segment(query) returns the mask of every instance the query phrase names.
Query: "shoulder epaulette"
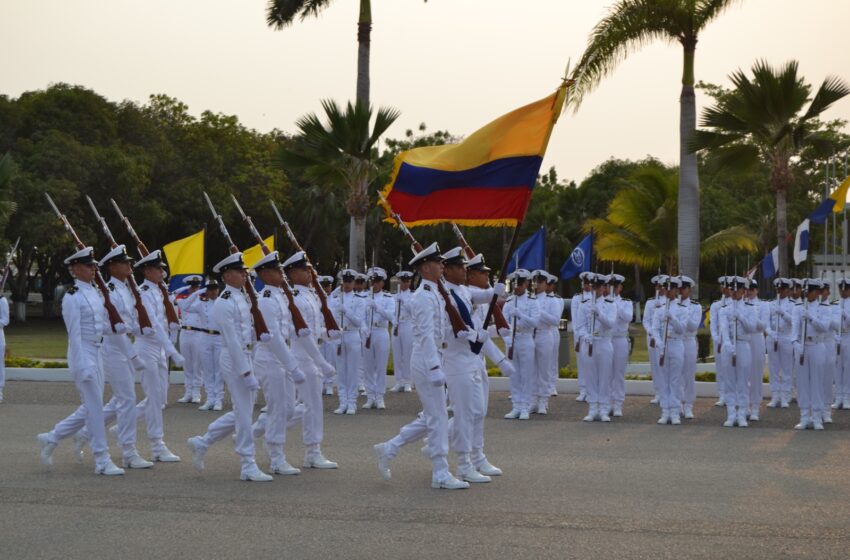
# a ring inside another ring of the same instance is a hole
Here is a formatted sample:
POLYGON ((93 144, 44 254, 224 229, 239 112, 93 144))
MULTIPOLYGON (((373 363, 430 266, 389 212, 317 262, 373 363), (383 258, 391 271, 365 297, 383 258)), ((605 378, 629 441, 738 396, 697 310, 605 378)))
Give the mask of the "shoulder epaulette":
POLYGON ((271 298, 271 291, 267 289, 263 291, 263 297, 269 298, 270 296, 271 298))
POLYGON ((79 288, 75 285, 72 286, 72 287, 68 289, 66 293, 72 295, 79 291, 79 288))
POLYGON ((687 306, 683 303, 679 302, 677 305, 681 307, 685 307, 687 306))
POLYGON ((231 294, 230 289, 226 290, 219 296, 223 299, 225 299, 225 300, 230 298, 231 294))
POLYGON ((111 280, 107 285, 107 286, 111 292, 115 290, 115 286, 113 282, 111 280))
POLYGON ((205 295, 200 295, 199 298, 202 301, 209 301, 209 297, 205 295))
POLYGON ((749 302, 744 302, 745 305, 750 306, 754 306, 754 304, 749 302))
POLYGON ((383 293, 384 297, 387 297, 392 298, 393 296, 389 293, 385 291, 383 293))
POLYGON ((431 291, 431 289, 429 285, 427 284, 423 284, 423 289, 429 291, 431 291))
MULTIPOLYGON (((357 297, 361 298, 366 299, 367 296, 360 294, 355 294, 355 297, 357 297)), ((425 285, 426 289, 428 289, 427 285, 426 287, 425 285)))
POLYGON ((292 292, 294 297, 299 295, 299 289, 294 289, 292 292))
POLYGON ((699 301, 695 299, 690 299, 691 303, 698 304, 699 304, 699 301))
POLYGON ((554 298, 557 297, 552 294, 546 294, 546 297, 553 298, 554 298))
POLYGON ((802 302, 798 302, 793 304, 796 306, 804 305, 803 304, 802 302))
POLYGON ((528 298, 531 299, 536 299, 538 298, 534 295, 529 295, 528 298))
POLYGON ((148 291, 150 288, 150 286, 146 284, 144 285, 143 285, 139 288, 143 291, 148 291))

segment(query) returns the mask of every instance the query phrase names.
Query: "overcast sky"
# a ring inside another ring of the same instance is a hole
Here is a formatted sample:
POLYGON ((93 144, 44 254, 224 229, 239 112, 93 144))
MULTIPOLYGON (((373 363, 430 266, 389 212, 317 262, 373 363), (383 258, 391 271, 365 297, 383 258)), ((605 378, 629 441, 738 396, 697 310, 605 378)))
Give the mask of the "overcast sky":
MULTIPOLYGON (((86 86, 114 101, 129 99, 143 103, 151 93, 165 93, 186 102, 194 115, 206 110, 237 115, 245 125, 265 132, 273 128, 293 131, 295 120, 305 112, 320 110, 319 99, 351 100, 355 97, 357 0, 337 0, 319 17, 278 32, 265 27, 265 0, 0 0, 2 43, 0 50, 0 93, 14 97, 59 81, 86 86)), ((373 0, 372 69, 372 104, 396 106, 403 114, 387 135, 395 138, 424 121, 430 130, 446 129, 455 134, 467 134, 509 110, 549 94, 557 86, 568 58, 579 59, 591 28, 615 0, 429 0, 373 0)), ((650 154, 672 164, 678 160, 678 106, 682 55, 680 45, 656 44, 633 55, 588 98, 577 114, 562 117, 553 135, 543 168, 555 165, 561 177, 579 181, 608 157, 641 158, 650 154)), ((828 73, 850 80, 846 35, 850 0, 741 0, 708 27, 697 46, 696 79, 728 85, 727 74, 762 57, 777 65, 795 57, 805 78, 818 85, 828 73)), ((845 99, 826 115, 850 120, 850 100, 845 99)), ((698 108, 707 100, 698 96, 698 108)))

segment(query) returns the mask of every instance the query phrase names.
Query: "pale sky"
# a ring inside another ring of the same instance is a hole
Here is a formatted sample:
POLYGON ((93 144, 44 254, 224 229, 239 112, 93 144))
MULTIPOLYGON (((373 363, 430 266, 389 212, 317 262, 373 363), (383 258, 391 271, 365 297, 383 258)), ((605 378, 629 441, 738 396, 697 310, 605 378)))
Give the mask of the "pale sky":
MULTIPOLYGON (((114 101, 129 99, 143 103, 151 93, 165 93, 184 101, 195 116, 204 110, 237 115, 245 125, 263 131, 275 128, 293 132, 295 120, 304 113, 319 110, 321 98, 353 99, 355 94, 357 0, 337 0, 319 17, 277 32, 265 26, 265 0, 0 0, 0 93, 14 97, 59 81, 86 86, 114 101)), ((579 59, 591 30, 613 0, 417 0, 373 0, 372 69, 372 104, 396 106, 403 114, 387 135, 398 138, 424 121, 430 130, 446 129, 455 134, 467 134, 507 111, 547 95, 557 86, 568 58, 579 59)), ((589 97, 576 115, 565 114, 556 126, 543 167, 556 166, 560 177, 580 181, 593 168, 611 156, 636 159, 650 154, 672 164, 678 160, 678 105, 682 57, 680 45, 655 44, 633 55, 589 97)), ((850 80, 845 27, 850 18, 850 0, 741 0, 707 28, 697 47, 696 79, 729 85, 727 74, 740 67, 748 69, 758 57, 777 65, 796 57, 803 75, 817 87, 828 73, 850 80)), ((850 119, 850 100, 844 99, 826 117, 850 119)), ((707 101, 698 97, 698 108, 707 101)))

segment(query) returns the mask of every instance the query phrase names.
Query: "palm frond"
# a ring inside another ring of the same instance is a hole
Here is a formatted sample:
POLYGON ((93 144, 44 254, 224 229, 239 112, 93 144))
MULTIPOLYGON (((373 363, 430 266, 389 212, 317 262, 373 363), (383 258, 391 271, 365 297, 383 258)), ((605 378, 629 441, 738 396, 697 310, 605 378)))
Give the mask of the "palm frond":
POLYGON ((756 236, 745 228, 741 226, 735 226, 720 231, 708 237, 702 241, 700 248, 701 259, 712 259, 726 254, 736 252, 755 253, 759 250, 756 236))
POLYGON ((828 76, 823 82, 816 93, 807 111, 801 119, 805 121, 815 118, 830 107, 834 103, 846 96, 850 93, 850 86, 846 82, 835 76, 828 76))
POLYGON ((297 16, 301 22, 310 17, 317 17, 323 9, 329 6, 332 0, 270 0, 267 5, 266 14, 267 25, 273 29, 280 30, 292 24, 297 16))

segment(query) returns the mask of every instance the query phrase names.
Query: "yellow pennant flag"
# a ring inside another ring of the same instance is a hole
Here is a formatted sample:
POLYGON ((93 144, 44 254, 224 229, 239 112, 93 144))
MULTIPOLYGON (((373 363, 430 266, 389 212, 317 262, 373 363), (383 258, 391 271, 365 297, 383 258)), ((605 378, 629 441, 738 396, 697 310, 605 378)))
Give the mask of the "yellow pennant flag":
MULTIPOLYGON (((250 268, 260 260, 264 255, 260 244, 257 244, 243 251, 243 260, 248 268, 250 268)), ((264 240, 264 244, 273 250, 274 244, 274 234, 265 239, 264 240)))
POLYGON ((833 213, 838 213, 843 212, 848 191, 850 188, 850 175, 839 185, 839 187, 829 195, 831 199, 836 200, 833 209, 833 213))
POLYGON ((205 232, 202 230, 194 234, 167 244, 163 247, 163 251, 168 262, 170 274, 172 278, 193 274, 204 274, 205 232))

